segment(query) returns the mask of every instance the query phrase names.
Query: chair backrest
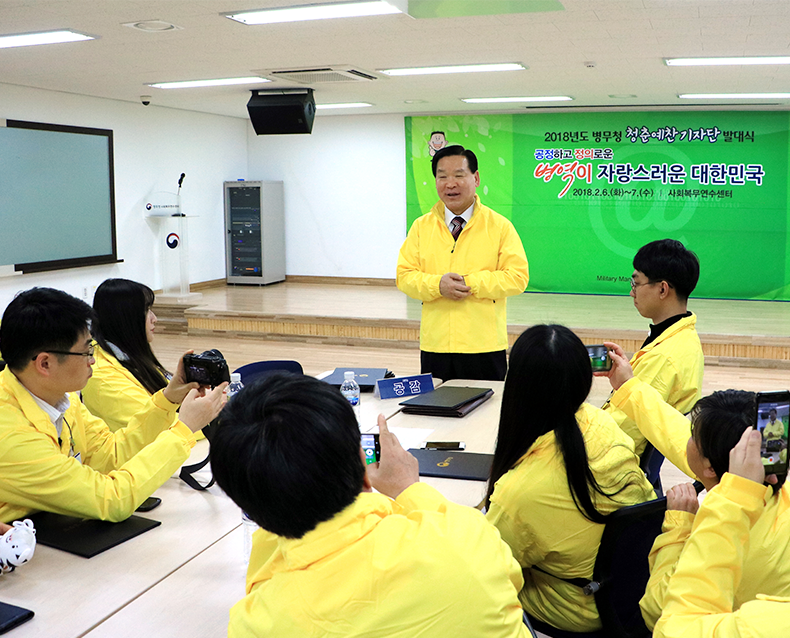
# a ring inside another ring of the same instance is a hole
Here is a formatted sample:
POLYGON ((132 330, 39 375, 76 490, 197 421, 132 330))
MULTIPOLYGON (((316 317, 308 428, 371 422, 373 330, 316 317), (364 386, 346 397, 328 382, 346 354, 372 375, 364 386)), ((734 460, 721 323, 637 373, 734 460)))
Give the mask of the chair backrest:
POLYGON ((646 447, 640 459, 640 466, 645 473, 649 481, 654 488, 658 497, 663 497, 663 491, 660 476, 660 471, 665 457, 648 441, 646 447))
POLYGON ((615 638, 647 638, 652 634, 644 624, 638 602, 644 594, 649 576, 648 557, 655 538, 660 534, 666 508, 666 497, 623 508, 609 515, 605 525, 594 569, 593 580, 602 584, 600 590, 594 594, 605 635, 615 638))
POLYGON ((275 371, 284 371, 299 375, 303 374, 303 368, 297 361, 289 360, 273 360, 271 361, 260 361, 247 364, 236 369, 234 372, 241 374, 242 383, 248 383, 259 376, 268 374, 275 371))

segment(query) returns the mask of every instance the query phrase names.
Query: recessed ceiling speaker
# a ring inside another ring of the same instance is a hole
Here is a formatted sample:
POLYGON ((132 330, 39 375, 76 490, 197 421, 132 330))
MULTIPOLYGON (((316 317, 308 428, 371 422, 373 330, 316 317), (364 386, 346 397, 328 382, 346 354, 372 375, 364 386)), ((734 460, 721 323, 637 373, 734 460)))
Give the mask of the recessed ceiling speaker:
POLYGON ((251 90, 252 95, 247 105, 249 116, 252 124, 257 135, 288 134, 311 134, 316 111, 313 89, 303 89, 275 89, 251 90))

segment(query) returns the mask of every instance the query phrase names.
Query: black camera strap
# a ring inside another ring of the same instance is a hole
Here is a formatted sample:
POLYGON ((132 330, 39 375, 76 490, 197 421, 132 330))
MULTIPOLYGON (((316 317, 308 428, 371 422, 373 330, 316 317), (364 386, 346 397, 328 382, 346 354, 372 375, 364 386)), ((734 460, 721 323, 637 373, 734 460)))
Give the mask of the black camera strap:
POLYGON ((209 489, 215 482, 213 475, 210 481, 205 485, 201 485, 193 475, 194 474, 204 468, 210 461, 210 454, 202 461, 195 464, 182 466, 179 476, 185 483, 195 490, 202 491, 209 489))
MULTIPOLYGON (((179 475, 180 479, 192 488, 199 491, 203 491, 207 490, 214 485, 215 481, 213 474, 210 481, 205 485, 201 485, 193 475, 204 468, 210 462, 210 447, 209 452, 204 460, 194 464, 182 466, 179 475)), ((210 432, 211 426, 214 421, 203 429, 204 434, 210 444, 210 432)))

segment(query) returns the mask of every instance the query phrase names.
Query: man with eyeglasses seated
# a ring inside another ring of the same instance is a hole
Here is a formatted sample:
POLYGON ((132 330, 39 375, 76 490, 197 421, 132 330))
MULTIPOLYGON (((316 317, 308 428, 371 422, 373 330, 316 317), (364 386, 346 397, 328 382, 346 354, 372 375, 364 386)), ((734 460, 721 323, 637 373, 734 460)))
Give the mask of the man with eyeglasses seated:
POLYGON ((186 461, 195 442, 193 434, 210 422, 222 409, 224 384, 209 392, 194 383, 186 383, 182 361, 168 386, 154 395, 149 407, 132 419, 127 427, 112 433, 103 421, 93 416, 81 403, 78 394, 92 374, 93 348, 89 328, 93 310, 86 303, 61 291, 47 288, 36 288, 20 293, 6 308, 0 326, 0 352, 8 367, 0 373, 0 521, 10 522, 35 510, 113 521, 124 520, 186 461), (173 422, 180 403, 179 420, 173 422))
MULTIPOLYGON (((656 389, 664 401, 683 414, 688 413, 701 396, 704 362, 700 340, 695 327, 697 317, 687 309, 688 299, 699 279, 700 268, 697 256, 680 242, 672 239, 664 239, 651 242, 640 248, 633 260, 634 271, 631 280, 631 295, 635 307, 642 316, 652 321, 649 335, 630 361, 634 375, 656 389)), ((602 406, 634 441, 636 454, 641 457, 648 443, 634 421, 627 417, 625 413, 608 401, 602 406)))

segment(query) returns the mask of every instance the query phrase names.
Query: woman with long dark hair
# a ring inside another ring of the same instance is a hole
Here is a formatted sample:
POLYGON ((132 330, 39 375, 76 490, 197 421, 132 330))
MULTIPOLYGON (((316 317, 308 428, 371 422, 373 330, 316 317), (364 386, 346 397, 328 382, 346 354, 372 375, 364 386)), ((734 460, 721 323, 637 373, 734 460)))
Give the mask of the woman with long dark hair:
POLYGON ((567 581, 590 579, 607 515, 624 506, 640 503, 656 497, 635 456, 633 440, 603 411, 585 403, 592 384, 592 369, 586 347, 570 329, 557 325, 535 325, 522 334, 512 348, 503 396, 498 436, 486 499, 488 520, 497 527, 523 569, 525 583, 519 595, 523 608, 531 615, 558 628, 580 632, 600 629, 601 625, 593 597, 585 595, 579 585, 567 581))
POLYGON ((83 402, 93 414, 103 419, 113 432, 125 426, 132 417, 143 410, 153 394, 166 386, 171 375, 158 360, 151 349, 156 321, 152 308, 154 301, 154 293, 148 286, 126 279, 107 279, 96 290, 93 304, 96 318, 92 328, 93 336, 97 343, 95 350, 95 363, 92 376, 82 393, 83 402))

